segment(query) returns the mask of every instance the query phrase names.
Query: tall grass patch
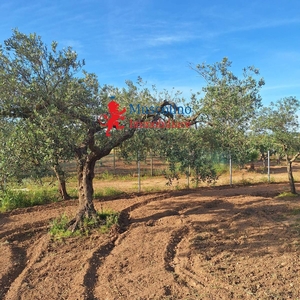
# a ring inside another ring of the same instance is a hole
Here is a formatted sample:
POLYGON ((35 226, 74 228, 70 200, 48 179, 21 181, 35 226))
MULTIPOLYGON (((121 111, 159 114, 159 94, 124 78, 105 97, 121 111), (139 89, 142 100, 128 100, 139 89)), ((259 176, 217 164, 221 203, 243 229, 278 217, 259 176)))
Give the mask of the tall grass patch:
POLYGON ((123 194, 124 192, 120 190, 113 187, 106 187, 95 191, 94 194, 94 199, 99 198, 106 196, 117 196, 123 194))
POLYGON ((58 195, 57 190, 36 190, 32 191, 16 190, 11 189, 11 190, 0 191, 0 210, 3 211, 12 210, 12 209, 28 207, 36 205, 40 205, 58 201, 58 195))

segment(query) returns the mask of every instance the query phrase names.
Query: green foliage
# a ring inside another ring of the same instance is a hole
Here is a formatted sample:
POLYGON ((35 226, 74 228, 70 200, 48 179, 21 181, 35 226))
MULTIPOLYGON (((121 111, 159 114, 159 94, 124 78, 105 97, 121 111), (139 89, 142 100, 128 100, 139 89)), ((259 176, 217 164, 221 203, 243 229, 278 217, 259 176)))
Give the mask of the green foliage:
POLYGON ((299 194, 295 194, 290 192, 285 191, 287 192, 283 192, 281 193, 277 196, 276 197, 276 198, 291 197, 299 197, 299 194))
MULTIPOLYGON (((295 113, 299 107, 299 101, 292 97, 286 98, 261 110, 257 123, 253 122, 261 105, 260 90, 265 81, 259 77, 259 70, 251 66, 243 69, 243 75, 239 77, 231 72, 231 63, 226 57, 220 62, 210 65, 204 63, 192 67, 206 82, 206 86, 202 88, 203 96, 193 94, 188 104, 192 109, 193 115, 188 119, 192 124, 191 128, 171 129, 130 129, 129 120, 186 120, 185 116, 167 115, 161 112, 153 115, 130 112, 129 104, 155 106, 171 101, 178 105, 186 102, 178 92, 158 92, 155 87, 150 90, 144 86, 140 77, 137 85, 128 80, 124 89, 105 85, 100 87, 96 76, 83 71, 84 61, 79 59, 77 54, 71 47, 60 49, 55 41, 48 48, 37 34, 25 35, 14 29, 12 37, 4 41, 0 48, 0 185, 4 189, 7 178, 23 179, 28 170, 31 178, 40 178, 54 172, 59 180, 64 180, 66 174, 60 164, 76 155, 79 175, 86 171, 93 174, 96 161, 107 155, 116 147, 120 147, 120 155, 128 162, 145 159, 149 155, 157 154, 167 159, 169 170, 166 175, 170 183, 181 174, 192 177, 197 186, 200 181, 214 183, 226 170, 215 162, 213 153, 222 153, 227 162, 230 156, 235 164, 242 164, 253 161, 268 150, 280 150, 287 155, 300 155, 300 147, 297 117, 295 113), (126 107, 126 121, 122 122, 123 130, 112 129, 110 138, 106 136, 104 127, 97 122, 97 115, 107 114, 107 105, 111 99, 109 95, 115 96, 121 108, 126 107), (251 122, 255 135, 249 132, 251 122), (81 77, 77 77, 81 70, 81 77)), ((45 194, 32 196, 11 194, 12 190, 1 194, 1 208, 6 209, 31 205, 49 201, 45 194)), ((94 197, 114 196, 122 193, 114 188, 106 188, 95 193, 94 197)), ((111 175, 103 174, 101 179, 111 179, 111 175)))
POLYGON ((113 225, 118 224, 119 213, 111 210, 105 210, 101 209, 103 210, 97 212, 97 219, 84 217, 83 222, 81 229, 73 232, 68 229, 69 223, 71 219, 64 213, 59 217, 54 219, 51 223, 49 232, 52 237, 56 240, 82 235, 88 235, 91 231, 96 229, 103 233, 107 233, 108 231, 113 225))
POLYGON ((0 120, 5 120, 12 125, 12 130, 5 140, 5 154, 7 158, 5 172, 12 176, 22 176, 26 174, 43 176, 53 170, 60 181, 64 181, 65 175, 59 163, 74 157, 75 147, 83 141, 90 124, 97 124, 95 117, 100 110, 100 100, 98 96, 98 89, 99 85, 95 75, 83 71, 83 75, 80 79, 75 77, 81 70, 84 65, 84 61, 78 59, 76 52, 71 47, 60 49, 55 41, 48 47, 42 42, 41 37, 35 34, 26 35, 14 29, 12 37, 4 41, 4 45, 0 45, 0 120))
POLYGON ((97 212, 100 219, 100 220, 104 221, 104 224, 100 226, 100 232, 105 233, 109 230, 109 228, 116 224, 118 224, 119 214, 120 213, 110 210, 104 210, 102 209, 101 211, 97 212))
POLYGON ((264 79, 255 79, 259 74, 259 70, 252 66, 243 69, 242 79, 240 79, 230 71, 231 63, 227 58, 223 58, 223 60, 212 65, 208 65, 204 63, 193 68, 196 71, 206 80, 207 86, 203 88, 203 92, 205 92, 205 96, 202 101, 202 111, 208 113, 211 122, 219 127, 225 127, 225 129, 229 129, 229 127, 239 128, 241 129, 247 127, 247 122, 252 119, 255 112, 255 109, 261 107, 261 98, 258 93, 260 89, 264 84, 264 79))
POLYGON ((176 182, 175 186, 177 187, 179 184, 180 175, 179 170, 176 170, 175 168, 175 164, 171 165, 170 166, 170 170, 164 170, 163 173, 164 176, 167 181, 166 184, 166 186, 173 186, 174 182, 176 182))
POLYGON ((293 97, 289 97, 278 100, 276 103, 271 103, 269 107, 262 108, 259 116, 254 123, 254 127, 255 131, 263 132, 269 134, 269 139, 272 143, 273 148, 277 149, 277 150, 282 152, 286 155, 292 155, 296 152, 300 152, 300 144, 299 125, 297 112, 299 111, 300 105, 300 101, 293 97))
POLYGON ((69 189, 68 192, 69 196, 72 198, 76 198, 78 195, 78 190, 74 188, 73 189, 69 189))
POLYGON ((275 183, 276 181, 274 177, 272 176, 270 176, 270 182, 269 181, 268 177, 264 176, 260 178, 259 181, 260 182, 265 183, 275 183))
POLYGON ((261 99, 259 92, 264 83, 263 78, 258 78, 259 70, 252 66, 243 69, 242 77, 239 77, 231 72, 231 63, 226 57, 220 62, 210 65, 204 63, 192 67, 193 70, 200 74, 207 84, 202 90, 204 96, 198 100, 197 97, 200 93, 193 95, 192 100, 192 107, 199 112, 198 123, 198 128, 202 129, 206 133, 202 138, 208 142, 213 150, 222 153, 226 156, 228 161, 230 156, 233 161, 241 165, 254 159, 254 151, 250 150, 248 138, 248 132, 250 123, 256 116, 258 108, 261 107, 261 99))
POLYGON ((117 196, 123 194, 123 191, 120 190, 113 187, 106 187, 99 190, 96 190, 94 193, 94 199, 101 198, 105 196, 117 196))
POLYGON ((67 230, 68 225, 70 221, 70 218, 65 214, 64 214, 59 217, 53 220, 50 225, 50 229, 49 232, 52 237, 54 237, 55 240, 59 240, 63 238, 66 238, 74 236, 78 236, 80 233, 80 231, 78 230, 74 232, 67 230))
POLYGON ((300 105, 300 101, 293 97, 289 97, 280 100, 275 103, 271 103, 270 107, 262 110, 261 117, 258 121, 266 123, 260 126, 264 129, 268 130, 273 138, 275 143, 279 143, 287 148, 283 150, 286 151, 291 152, 300 150, 299 132, 298 131, 299 127, 297 111, 299 111, 300 105))
POLYGON ((187 176, 192 176, 197 186, 200 181, 212 183, 217 179, 217 175, 213 167, 212 158, 210 154, 210 144, 205 139, 203 130, 191 128, 188 129, 172 129, 165 133, 162 139, 160 148, 159 148, 161 156, 166 157, 169 164, 168 184, 172 184, 172 180, 179 178, 179 173, 185 174, 187 176), (189 174, 189 169, 191 170, 191 174, 189 174))
POLYGON ((229 172, 229 168, 228 164, 222 163, 217 163, 213 164, 213 167, 216 173, 216 174, 218 177, 229 172))
POLYGON ((99 176, 98 174, 97 178, 105 180, 112 180, 114 178, 114 174, 107 172, 109 171, 106 171, 102 172, 99 176))
POLYGON ((1 211, 5 211, 20 208, 28 207, 36 205, 40 205, 44 204, 58 201, 58 195, 56 191, 52 190, 53 191, 41 190, 32 191, 10 190, 8 189, 4 191, 0 191, 0 207, 1 211))
POLYGON ((292 164, 300 154, 300 138, 298 117, 298 113, 300 106, 300 101, 293 97, 289 97, 278 100, 276 103, 271 103, 270 106, 261 110, 259 117, 254 124, 255 131, 263 132, 269 135, 269 139, 273 142, 274 147, 279 153, 284 154, 288 166, 287 171, 290 185, 291 193, 296 193, 295 184, 292 172, 292 164))

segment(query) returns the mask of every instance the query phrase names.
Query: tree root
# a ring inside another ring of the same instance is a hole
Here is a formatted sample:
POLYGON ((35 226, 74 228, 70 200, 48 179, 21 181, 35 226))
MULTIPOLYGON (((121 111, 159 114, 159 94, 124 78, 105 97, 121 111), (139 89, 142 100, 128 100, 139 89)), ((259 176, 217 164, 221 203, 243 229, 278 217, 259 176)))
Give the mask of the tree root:
POLYGON ((79 210, 75 218, 70 221, 67 225, 67 230, 69 230, 72 232, 76 231, 78 228, 79 230, 83 228, 83 223, 84 217, 87 217, 88 219, 92 219, 95 221, 95 225, 100 223, 100 221, 96 211, 94 208, 95 207, 90 208, 84 207, 84 208, 79 210))

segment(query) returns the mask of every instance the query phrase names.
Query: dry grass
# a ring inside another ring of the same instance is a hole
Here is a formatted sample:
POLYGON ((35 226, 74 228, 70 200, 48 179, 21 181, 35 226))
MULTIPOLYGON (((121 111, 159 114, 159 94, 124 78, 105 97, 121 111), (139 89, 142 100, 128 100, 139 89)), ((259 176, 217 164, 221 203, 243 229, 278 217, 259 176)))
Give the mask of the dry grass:
MULTIPOLYGON (((96 177, 94 181, 94 185, 95 193, 99 192, 107 188, 116 188, 120 191, 128 193, 137 192, 138 182, 138 177, 132 176, 124 175, 126 176, 113 178, 113 177, 105 179, 96 177)), ((255 171, 250 171, 247 169, 241 169, 235 168, 233 171, 233 185, 245 185, 243 186, 262 183, 268 183, 268 175, 266 170, 264 171, 260 162, 257 162, 255 171)), ((142 191, 154 191, 175 190, 185 188, 187 187, 187 179, 183 174, 178 182, 174 182, 172 186, 166 186, 167 180, 162 176, 141 176, 141 185, 142 191)), ((270 175, 270 183, 282 183, 287 182, 288 179, 285 166, 280 166, 272 165, 270 175)), ((220 186, 229 185, 230 181, 229 174, 229 169, 227 172, 222 174, 213 186, 220 186)), ((300 163, 296 162, 293 169, 295 181, 300 180, 300 163)), ((68 183, 68 189, 77 189, 75 180, 68 183)), ((202 187, 209 186, 207 183, 200 183, 199 186, 202 187)), ((193 184, 190 180, 190 187, 193 188, 193 184)), ((127 166, 131 168, 133 166, 127 166)))

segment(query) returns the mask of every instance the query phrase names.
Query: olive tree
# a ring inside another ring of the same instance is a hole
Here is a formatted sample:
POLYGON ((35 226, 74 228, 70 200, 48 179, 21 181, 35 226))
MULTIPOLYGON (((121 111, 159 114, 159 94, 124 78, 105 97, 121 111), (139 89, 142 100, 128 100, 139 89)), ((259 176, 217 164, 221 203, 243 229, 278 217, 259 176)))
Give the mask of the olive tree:
POLYGON ((210 131, 214 138, 214 146, 224 153, 236 159, 242 163, 247 160, 247 155, 245 151, 247 148, 247 132, 250 128, 250 122, 255 118, 258 108, 261 107, 261 99, 259 92, 264 83, 263 78, 258 78, 259 74, 259 70, 252 66, 243 69, 242 76, 239 77, 230 70, 232 64, 226 57, 222 61, 211 65, 205 63, 191 66, 205 81, 205 85, 202 89, 203 97, 199 99, 197 96, 202 94, 200 93, 193 95, 191 102, 194 110, 198 111, 198 128, 203 127, 211 127, 210 131))
POLYGON ((299 100, 294 97, 286 97, 261 109, 259 116, 254 124, 254 130, 265 133, 275 149, 284 154, 286 162, 289 184, 291 193, 296 194, 295 184, 292 169, 292 164, 300 155, 300 138, 298 118, 298 113, 300 106, 299 100))
POLYGON ((102 126, 97 117, 108 114, 108 105, 111 101, 110 95, 114 93, 121 111, 127 106, 126 118, 131 120, 142 122, 150 118, 157 120, 165 107, 169 104, 167 100, 155 99, 147 89, 137 87, 131 82, 127 82, 127 88, 119 89, 109 86, 100 86, 95 75, 83 71, 84 61, 78 59, 77 53, 70 48, 59 49, 57 42, 52 43, 50 49, 43 43, 41 37, 35 34, 26 35, 14 29, 12 37, 6 40, 0 49, 0 99, 1 117, 13 120, 22 120, 28 124, 32 133, 37 133, 38 139, 32 138, 32 145, 26 145, 35 148, 39 142, 38 147, 41 151, 44 158, 52 162, 54 167, 59 160, 69 158, 72 152, 77 162, 78 192, 79 204, 76 216, 70 223, 70 229, 75 230, 82 222, 84 216, 98 219, 93 203, 93 188, 94 170, 96 161, 109 154, 113 148, 120 146, 123 142, 131 138, 136 130, 129 122, 111 127, 110 137, 106 126, 102 126), (154 105, 158 107, 153 114, 142 114, 137 111, 131 111, 127 108, 132 104, 154 105), (82 76, 78 77, 81 70, 82 76))

